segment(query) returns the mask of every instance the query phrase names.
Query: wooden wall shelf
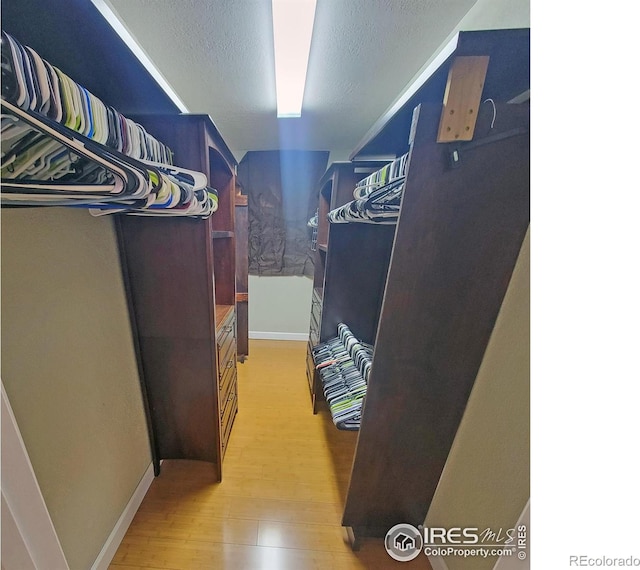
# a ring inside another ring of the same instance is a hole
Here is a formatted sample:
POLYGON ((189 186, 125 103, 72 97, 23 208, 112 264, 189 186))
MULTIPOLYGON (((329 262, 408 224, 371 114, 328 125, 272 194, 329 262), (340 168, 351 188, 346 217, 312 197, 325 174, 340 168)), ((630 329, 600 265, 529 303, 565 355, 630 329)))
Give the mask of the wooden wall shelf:
POLYGON ((233 238, 235 234, 234 233, 233 231, 212 231, 211 233, 212 239, 216 239, 233 238))

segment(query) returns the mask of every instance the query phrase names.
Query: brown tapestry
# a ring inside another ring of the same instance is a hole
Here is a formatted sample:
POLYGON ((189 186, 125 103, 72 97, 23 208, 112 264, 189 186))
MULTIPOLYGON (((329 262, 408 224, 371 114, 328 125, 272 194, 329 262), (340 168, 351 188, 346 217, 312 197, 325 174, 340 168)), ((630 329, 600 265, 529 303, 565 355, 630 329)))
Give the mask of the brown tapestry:
POLYGON ((311 230, 306 223, 314 216, 317 205, 317 184, 326 169, 329 151, 249 151, 242 159, 238 168, 238 181, 249 198, 249 274, 264 276, 313 276, 313 259, 311 247, 311 230))

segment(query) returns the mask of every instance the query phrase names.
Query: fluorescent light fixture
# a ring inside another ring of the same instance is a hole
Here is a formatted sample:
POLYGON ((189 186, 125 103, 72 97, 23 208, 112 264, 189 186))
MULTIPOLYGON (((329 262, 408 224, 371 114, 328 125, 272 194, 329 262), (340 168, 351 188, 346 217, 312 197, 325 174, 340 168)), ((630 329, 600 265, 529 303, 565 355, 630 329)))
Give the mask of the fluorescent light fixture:
POLYGON ((316 0, 272 0, 273 29, 274 39, 277 110, 277 118, 292 117, 300 117, 301 113, 316 7, 316 0))
POLYGON ((176 93, 165 78, 128 30, 109 4, 104 0, 90 0, 93 4, 100 12, 105 19, 125 43, 140 62, 151 75, 166 94, 183 113, 189 113, 188 108, 176 93))

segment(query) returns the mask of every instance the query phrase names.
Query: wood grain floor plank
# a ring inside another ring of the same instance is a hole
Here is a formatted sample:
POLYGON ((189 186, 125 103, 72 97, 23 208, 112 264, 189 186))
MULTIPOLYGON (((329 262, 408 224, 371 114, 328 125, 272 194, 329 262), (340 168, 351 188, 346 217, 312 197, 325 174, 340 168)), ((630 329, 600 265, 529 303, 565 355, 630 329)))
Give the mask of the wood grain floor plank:
POLYGON ((153 482, 110 565, 110 570, 206 570, 219 569, 246 570, 344 570, 431 569, 424 555, 408 563, 396 562, 388 556, 381 541, 365 541, 360 551, 354 553, 347 543, 341 517, 358 433, 336 430, 325 407, 316 415, 312 414, 305 372, 306 342, 251 340, 249 358, 238 367, 239 407, 223 466, 223 482, 216 483, 213 465, 194 461, 164 461, 160 475, 153 482))

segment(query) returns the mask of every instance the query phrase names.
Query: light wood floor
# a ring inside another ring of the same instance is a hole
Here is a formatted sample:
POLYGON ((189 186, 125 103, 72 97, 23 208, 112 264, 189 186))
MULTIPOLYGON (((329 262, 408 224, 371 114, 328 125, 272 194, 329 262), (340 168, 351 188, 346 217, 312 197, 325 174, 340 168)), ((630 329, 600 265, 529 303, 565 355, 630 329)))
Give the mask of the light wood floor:
POLYGON ((129 570, 145 568, 184 570, 216 569, 263 570, 431 568, 423 554, 410 563, 396 562, 388 556, 380 540, 365 541, 359 552, 354 553, 347 543, 341 519, 357 434, 336 430, 326 409, 313 416, 305 373, 306 342, 299 342, 250 340, 250 357, 239 366, 239 407, 223 466, 223 482, 213 483, 213 469, 209 464, 189 461, 164 461, 160 476, 155 479, 110 566, 110 570, 129 570))

